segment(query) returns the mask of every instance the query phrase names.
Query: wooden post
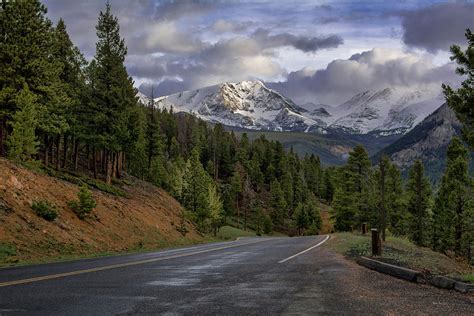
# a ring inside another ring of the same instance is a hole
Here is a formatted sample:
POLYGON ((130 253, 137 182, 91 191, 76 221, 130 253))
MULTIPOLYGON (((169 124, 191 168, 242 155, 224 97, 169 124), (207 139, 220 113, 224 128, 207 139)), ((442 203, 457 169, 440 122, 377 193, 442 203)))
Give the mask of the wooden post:
POLYGON ((374 229, 371 229, 372 237, 372 256, 380 256, 382 252, 382 246, 381 241, 378 230, 376 228, 372 228, 374 229))
POLYGON ((362 233, 364 236, 367 232, 367 223, 363 223, 362 226, 362 233))

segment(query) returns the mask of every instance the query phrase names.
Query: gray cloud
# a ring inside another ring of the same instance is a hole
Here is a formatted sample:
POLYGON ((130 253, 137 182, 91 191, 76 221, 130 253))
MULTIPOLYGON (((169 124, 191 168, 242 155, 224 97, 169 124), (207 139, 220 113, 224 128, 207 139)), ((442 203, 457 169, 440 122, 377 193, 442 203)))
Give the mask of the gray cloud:
POLYGON ((380 89, 388 87, 410 87, 414 86, 427 87, 439 90, 442 82, 456 82, 458 79, 454 72, 455 67, 452 63, 441 66, 434 65, 429 58, 409 53, 384 49, 374 49, 353 56, 346 60, 336 60, 328 64, 327 68, 316 71, 305 69, 290 73, 285 82, 269 83, 270 86, 301 103, 305 102, 324 103, 333 105, 341 103, 357 93, 371 89, 380 89))
POLYGON ((301 36, 296 36, 286 33, 271 35, 266 30, 260 29, 248 37, 239 36, 228 39, 223 39, 213 44, 203 45, 200 50, 187 55, 163 56, 151 56, 142 61, 149 66, 141 66, 137 63, 129 68, 131 74, 145 80, 140 89, 150 90, 152 82, 161 82, 154 85, 156 95, 164 95, 188 89, 192 89, 220 83, 226 81, 237 81, 251 79, 261 79, 265 80, 286 75, 286 71, 273 59, 273 50, 279 47, 290 46, 305 52, 312 52, 325 48, 330 48, 338 45, 342 40, 335 36, 324 38, 309 38, 301 36), (162 80, 163 77, 172 77, 173 79, 162 80))
POLYGON ((403 32, 403 40, 406 45, 425 49, 431 52, 435 52, 439 50, 448 50, 451 44, 461 44, 465 43, 464 33, 466 28, 474 28, 474 4, 457 2, 458 3, 449 3, 431 6, 412 11, 405 11, 401 13, 403 32))
POLYGON ((335 48, 342 44, 343 44, 343 39, 336 35, 332 35, 325 37, 311 37, 299 36, 287 33, 281 33, 273 35, 270 35, 270 31, 262 28, 260 28, 253 33, 252 37, 261 45, 266 48, 287 46, 291 46, 304 52, 314 52, 318 50, 329 48, 335 48))
POLYGON ((155 19, 172 20, 177 20, 181 18, 192 16, 205 14, 211 12, 219 6, 218 2, 202 0, 181 0, 177 1, 171 0, 161 0, 156 8, 155 15, 155 19))
POLYGON ((211 30, 217 33, 238 33, 242 32, 246 30, 252 25, 255 23, 251 21, 241 22, 230 21, 222 19, 219 19, 214 22, 211 27, 211 30))

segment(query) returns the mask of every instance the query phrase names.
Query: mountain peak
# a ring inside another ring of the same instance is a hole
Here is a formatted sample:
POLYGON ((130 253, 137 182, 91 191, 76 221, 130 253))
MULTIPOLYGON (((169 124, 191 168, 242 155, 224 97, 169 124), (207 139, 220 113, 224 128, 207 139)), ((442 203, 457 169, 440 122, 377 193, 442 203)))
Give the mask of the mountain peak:
MULTIPOLYGON (((364 91, 355 95, 347 101, 336 107, 308 102, 300 107, 290 99, 271 89, 267 88, 261 80, 245 80, 238 82, 227 82, 194 90, 181 92, 155 99, 156 105, 163 108, 169 108, 173 107, 176 112, 187 112, 197 116, 204 120, 225 125, 257 130, 294 131, 344 132, 358 134, 364 134, 375 132, 381 135, 404 134, 440 106, 444 101, 438 98, 432 98, 429 92, 415 88, 397 89, 389 87, 364 91)), ((138 97, 144 104, 149 99, 139 92, 138 97)))

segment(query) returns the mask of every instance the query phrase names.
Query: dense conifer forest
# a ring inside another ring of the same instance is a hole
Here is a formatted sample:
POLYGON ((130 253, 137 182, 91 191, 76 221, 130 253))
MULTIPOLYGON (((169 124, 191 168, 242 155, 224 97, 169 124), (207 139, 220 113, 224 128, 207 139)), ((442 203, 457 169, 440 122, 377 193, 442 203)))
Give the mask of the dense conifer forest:
MULTIPOLYGON (((182 204, 187 214, 203 233, 214 232, 226 222, 243 229, 251 228, 263 233, 278 231, 293 234, 317 234, 321 227, 320 204, 331 205, 334 228, 339 231, 359 230, 364 223, 380 229, 383 239, 390 234, 408 237, 420 246, 427 246, 442 252, 454 251, 458 256, 470 258, 474 239, 474 203, 473 180, 468 171, 469 151, 461 139, 454 138, 447 150, 448 162, 441 184, 434 186, 429 182, 419 161, 414 164, 405 182, 397 167, 385 156, 373 167, 363 146, 354 147, 344 167, 323 167, 318 157, 313 155, 299 156, 291 150, 287 152, 279 142, 269 141, 263 136, 251 142, 244 132, 240 138, 219 124, 211 125, 192 116, 157 108, 153 103, 143 104, 138 101, 137 92, 125 66, 127 47, 120 33, 119 20, 112 14, 110 3, 98 15, 96 53, 92 60, 87 61, 70 39, 65 22, 61 20, 55 25, 46 17, 47 9, 39 0, 3 2, 0 11, 1 34, 0 62, 2 69, 0 73, 0 154, 16 162, 30 167, 82 173, 111 185, 118 179, 133 176, 150 182, 166 190, 182 204)), ((469 77, 460 91, 445 87, 448 104, 459 113, 461 121, 466 124, 464 139, 472 146, 473 35, 468 31, 469 48, 465 54, 457 46, 452 49, 454 59, 461 65, 458 72, 469 77)))

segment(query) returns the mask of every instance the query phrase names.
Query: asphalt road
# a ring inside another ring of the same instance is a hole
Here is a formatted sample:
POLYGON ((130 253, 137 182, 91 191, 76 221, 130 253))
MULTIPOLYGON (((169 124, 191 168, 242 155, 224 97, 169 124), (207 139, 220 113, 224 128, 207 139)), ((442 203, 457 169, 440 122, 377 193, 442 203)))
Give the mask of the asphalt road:
POLYGON ((247 238, 232 242, 210 244, 151 253, 82 260, 70 262, 41 265, 0 269, 0 314, 69 315, 98 315, 121 314, 218 315, 336 314, 474 314, 472 297, 399 280, 358 266, 329 250, 323 243, 325 236, 290 238, 247 238))

